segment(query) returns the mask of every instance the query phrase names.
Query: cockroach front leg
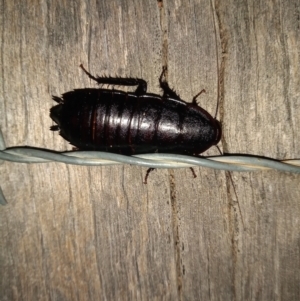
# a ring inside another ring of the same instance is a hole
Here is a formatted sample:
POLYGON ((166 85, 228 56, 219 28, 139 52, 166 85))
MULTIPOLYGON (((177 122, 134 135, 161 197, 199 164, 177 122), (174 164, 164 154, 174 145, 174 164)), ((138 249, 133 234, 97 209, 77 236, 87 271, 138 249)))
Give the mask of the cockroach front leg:
POLYGON ((163 97, 166 98, 172 98, 177 100, 181 100, 178 94, 170 88, 168 83, 165 79, 163 80, 164 77, 166 72, 167 68, 165 65, 162 70, 162 72, 160 76, 159 81, 160 86, 164 93, 163 92, 163 97))

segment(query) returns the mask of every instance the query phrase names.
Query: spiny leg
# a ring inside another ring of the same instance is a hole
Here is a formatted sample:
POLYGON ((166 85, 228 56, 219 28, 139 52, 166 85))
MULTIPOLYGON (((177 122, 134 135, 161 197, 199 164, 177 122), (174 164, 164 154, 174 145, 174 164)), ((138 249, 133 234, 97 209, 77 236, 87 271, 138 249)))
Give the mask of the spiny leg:
POLYGON ((198 94, 193 97, 192 102, 193 104, 198 105, 197 103, 197 99, 199 95, 200 96, 202 93, 206 93, 206 90, 204 89, 202 89, 198 94))
POLYGON ((137 90, 136 88, 135 93, 137 95, 141 95, 146 94, 147 88, 147 84, 145 80, 137 78, 124 78, 104 77, 96 77, 92 75, 86 70, 82 64, 81 63, 80 67, 88 76, 91 79, 95 81, 99 84, 105 84, 123 86, 137 86, 137 90))
POLYGON ((167 67, 165 66, 163 66, 162 72, 159 79, 160 86, 164 93, 163 92, 163 97, 169 97, 174 99, 181 100, 179 96, 176 93, 176 92, 171 89, 168 84, 166 80, 163 80, 164 75, 165 77, 165 73, 167 69, 167 67))

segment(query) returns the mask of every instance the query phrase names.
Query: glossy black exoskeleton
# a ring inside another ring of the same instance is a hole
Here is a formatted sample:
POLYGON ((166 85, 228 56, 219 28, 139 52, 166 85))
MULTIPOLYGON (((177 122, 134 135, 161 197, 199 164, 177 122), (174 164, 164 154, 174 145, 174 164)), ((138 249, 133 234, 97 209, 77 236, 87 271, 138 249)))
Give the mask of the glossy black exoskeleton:
POLYGON ((95 77, 81 67, 88 76, 99 84, 104 84, 126 86, 133 86, 137 85, 137 89, 132 93, 111 89, 93 88, 77 89, 63 94, 61 98, 54 96, 53 99, 59 104, 51 108, 50 117, 58 124, 50 128, 54 131, 60 129, 60 135, 81 150, 93 150, 104 151, 128 155, 156 152, 192 155, 198 155, 219 142, 221 135, 221 127, 219 122, 197 104, 196 99, 204 90, 197 94, 190 104, 184 101, 172 90, 163 78, 166 68, 164 68, 159 79, 160 86, 163 91, 163 96, 147 93, 147 84, 143 79, 127 78, 95 77))

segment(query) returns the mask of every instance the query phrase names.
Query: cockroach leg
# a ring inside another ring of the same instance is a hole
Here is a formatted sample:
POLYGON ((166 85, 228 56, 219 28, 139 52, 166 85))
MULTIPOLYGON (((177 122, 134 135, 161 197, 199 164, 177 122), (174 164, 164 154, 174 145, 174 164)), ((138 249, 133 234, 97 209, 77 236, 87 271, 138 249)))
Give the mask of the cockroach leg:
POLYGON ((163 94, 163 98, 172 98, 177 100, 181 100, 178 94, 170 88, 167 81, 162 79, 165 75, 165 71, 166 73, 167 68, 165 65, 162 70, 162 72, 160 76, 159 81, 160 86, 164 93, 163 94))
POLYGON ((87 75, 89 78, 95 81, 100 85, 102 84, 106 84, 114 86, 116 85, 119 86, 137 86, 137 87, 134 93, 137 95, 142 95, 146 94, 147 90, 147 83, 145 80, 138 78, 128 78, 108 77, 96 77, 92 75, 86 70, 82 64, 81 63, 80 67, 87 75))
POLYGON ((198 95, 199 97, 202 93, 206 93, 206 90, 204 89, 202 89, 198 94, 193 97, 192 102, 193 104, 198 106, 197 101, 198 95))
POLYGON ((194 178, 198 177, 197 176, 193 168, 191 166, 190 169, 192 172, 194 178))
POLYGON ((146 175, 143 183, 146 184, 147 184, 147 180, 150 173, 150 172, 154 170, 156 168, 149 168, 146 173, 146 175))

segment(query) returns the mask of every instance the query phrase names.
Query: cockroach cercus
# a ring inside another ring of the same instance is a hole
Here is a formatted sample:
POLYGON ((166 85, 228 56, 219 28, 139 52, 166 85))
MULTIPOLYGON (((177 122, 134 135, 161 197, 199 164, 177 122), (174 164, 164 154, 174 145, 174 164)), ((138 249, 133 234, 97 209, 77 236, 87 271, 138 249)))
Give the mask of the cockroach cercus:
MULTIPOLYGON (((61 98, 54 96, 52 98, 59 104, 51 108, 50 116, 57 125, 52 126, 51 130, 55 131, 60 130, 60 135, 80 150, 96 150, 128 155, 150 153, 167 153, 191 155, 195 156, 203 152, 220 141, 222 131, 220 122, 197 104, 197 98, 204 90, 197 94, 190 103, 183 101, 169 86, 164 77, 167 67, 163 67, 159 80, 159 84, 163 91, 163 96, 147 93, 147 84, 145 80, 137 78, 94 77, 81 64, 80 66, 85 73, 99 84, 103 84, 123 86, 137 86, 136 90, 132 93, 113 89, 91 88, 77 89, 63 94, 61 98)), ((145 179, 145 183, 149 172, 153 169, 149 169, 145 179)))

